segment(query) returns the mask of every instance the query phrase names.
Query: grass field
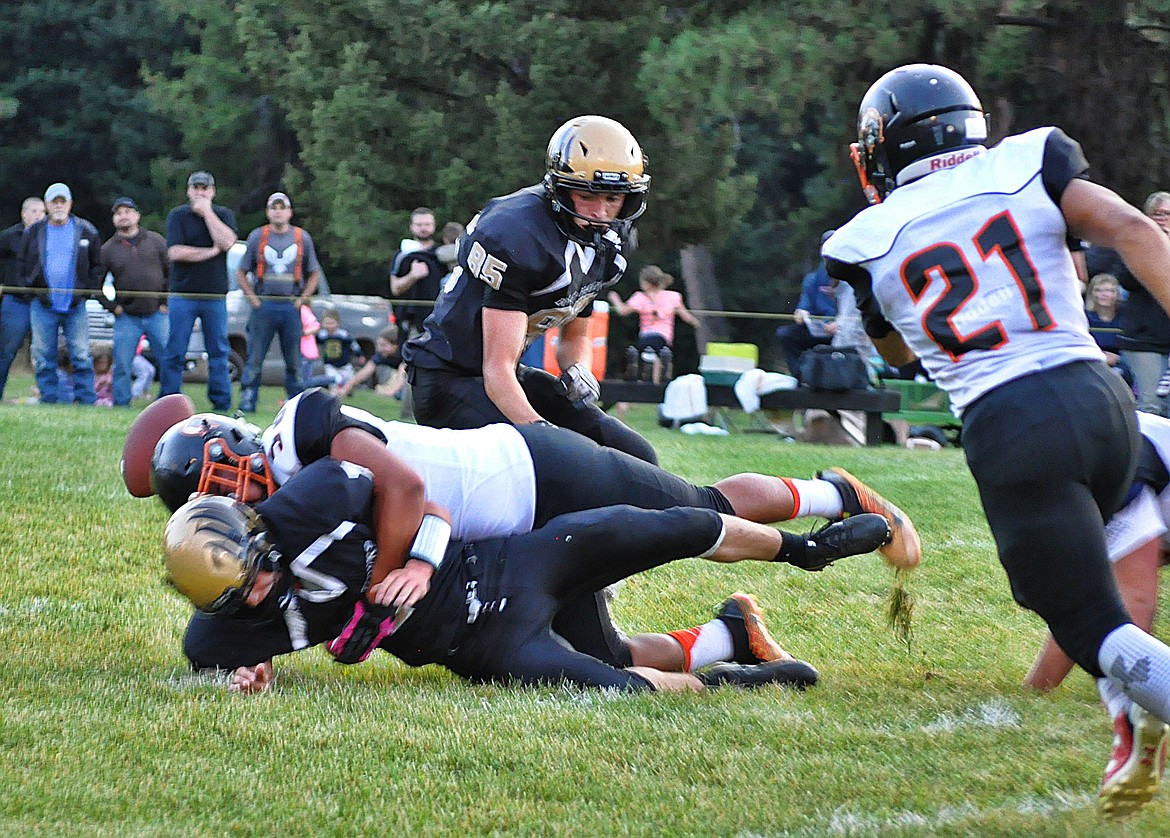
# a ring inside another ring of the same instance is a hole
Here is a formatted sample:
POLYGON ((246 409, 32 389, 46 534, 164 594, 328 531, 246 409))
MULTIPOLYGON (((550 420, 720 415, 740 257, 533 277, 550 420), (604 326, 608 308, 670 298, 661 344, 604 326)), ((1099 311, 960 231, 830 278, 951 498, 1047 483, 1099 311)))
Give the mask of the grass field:
MULTIPOLYGON (((741 588, 757 595, 783 645, 820 668, 822 683, 811 691, 628 696, 571 690, 469 686, 435 667, 413 670, 382 654, 355 668, 337 666, 319 648, 279 661, 277 689, 256 698, 227 694, 222 682, 189 674, 179 648, 187 606, 161 584, 160 537, 166 514, 160 503, 129 498, 118 475, 119 450, 133 411, 72 407, 2 405, 0 420, 0 835, 77 836, 359 835, 772 836, 1164 836, 1170 834, 1170 792, 1120 826, 1097 817, 1094 800, 1111 735, 1089 678, 1079 672, 1051 697, 1031 695, 1019 686, 1043 633, 1039 620, 1013 604, 961 453, 810 447, 753 434, 693 438, 654 427, 649 409, 632 408, 628 419, 651 439, 666 467, 703 483, 742 469, 801 476, 839 463, 898 501, 916 520, 924 541, 925 562, 910 582, 917 604, 911 644, 901 643, 884 624, 884 602, 893 577, 875 555, 845 561, 818 575, 757 563, 727 567, 696 561, 677 563, 626 583, 615 606, 616 619, 628 631, 668 629, 702 623, 727 594, 741 588)), ((398 407, 369 394, 354 402, 391 416, 398 407)), ((272 419, 277 391, 265 387, 258 422, 272 419)), ((28 380, 16 378, 9 397, 26 391, 28 380)), ((186 389, 207 409, 201 384, 186 389)))

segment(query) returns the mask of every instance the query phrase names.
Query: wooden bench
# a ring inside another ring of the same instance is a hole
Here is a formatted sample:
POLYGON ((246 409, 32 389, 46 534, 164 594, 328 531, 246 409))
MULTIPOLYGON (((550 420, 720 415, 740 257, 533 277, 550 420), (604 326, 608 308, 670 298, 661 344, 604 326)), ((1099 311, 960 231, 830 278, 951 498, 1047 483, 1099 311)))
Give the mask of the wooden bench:
MULTIPOLYGON (((816 391, 804 388, 771 392, 760 397, 762 409, 803 410, 811 409, 859 411, 865 413, 865 436, 867 445, 879 445, 883 439, 883 414, 899 411, 902 396, 898 391, 881 389, 850 391, 840 393, 816 391)), ((607 379, 601 382, 601 402, 606 405, 623 402, 660 404, 664 401, 665 384, 607 379)), ((708 406, 741 408, 731 385, 706 385, 708 406)))

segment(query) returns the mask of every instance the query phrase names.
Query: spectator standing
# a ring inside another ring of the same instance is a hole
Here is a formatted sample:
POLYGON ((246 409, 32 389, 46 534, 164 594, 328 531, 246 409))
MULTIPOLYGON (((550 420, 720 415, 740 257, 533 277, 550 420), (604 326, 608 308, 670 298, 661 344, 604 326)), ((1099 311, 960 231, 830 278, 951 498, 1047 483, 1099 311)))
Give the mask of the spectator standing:
POLYGON ((230 410, 232 398, 228 359, 229 348, 226 297, 228 286, 226 254, 236 240, 237 223, 232 210, 213 203, 216 192, 214 177, 206 171, 197 171, 189 177, 187 187, 188 202, 171 210, 166 221, 166 241, 171 262, 168 341, 160 363, 160 396, 180 392, 186 354, 195 320, 200 319, 208 360, 208 397, 215 409, 224 412, 230 410))
MULTIPOLYGON (((419 207, 411 212, 410 231, 412 239, 403 240, 403 246, 392 259, 389 274, 390 298, 420 301, 434 303, 439 293, 441 280, 448 270, 436 253, 438 247, 435 240, 436 222, 433 211, 425 207, 419 207)), ((432 306, 401 303, 394 308, 397 323, 405 335, 412 336, 421 332, 423 320, 432 312, 432 306)))
POLYGON ((1121 358, 1120 351, 1120 330, 1124 328, 1124 306, 1121 300, 1120 286, 1117 278, 1111 274, 1103 273, 1093 277, 1088 284, 1085 296, 1085 309, 1091 333, 1095 341, 1105 354, 1107 364, 1128 379, 1129 375, 1121 358))
POLYGON ((640 290, 631 295, 628 301, 623 302, 616 291, 611 291, 607 297, 618 315, 623 317, 636 313, 639 318, 639 331, 636 348, 642 356, 643 363, 649 361, 653 366, 652 382, 659 383, 664 366, 669 368, 673 352, 674 321, 676 316, 694 328, 699 327, 699 321, 686 307, 679 292, 668 290, 675 278, 655 265, 646 265, 639 274, 640 290))
POLYGON ((146 338, 141 338, 138 343, 132 363, 132 377, 131 394, 133 400, 147 395, 156 377, 156 368, 143 354, 146 347, 146 338))
POLYGON ((92 350, 93 358, 95 399, 94 405, 108 407, 113 405, 113 352, 112 343, 105 341, 96 342, 92 350))
POLYGON ((21 284, 19 265, 19 250, 24 231, 34 223, 45 217, 45 204, 41 197, 30 196, 22 202, 20 222, 0 232, 0 284, 7 287, 8 291, 0 291, 0 399, 2 399, 11 366, 30 331, 30 308, 32 295, 13 289, 21 284))
POLYGON ((303 229, 291 224, 293 211, 289 197, 283 191, 271 194, 266 203, 266 213, 269 223, 252 231, 247 238, 247 249, 237 268, 237 281, 252 309, 248 324, 248 357, 241 381, 239 409, 245 412, 255 412, 262 375, 263 363, 274 336, 278 336, 285 366, 285 391, 289 399, 302 390, 300 340, 304 332, 300 309, 316 291, 320 276, 320 268, 311 236, 303 229), (254 274, 254 282, 249 280, 248 273, 254 274))
MULTIPOLYGON (((802 281, 801 292, 794 314, 794 322, 776 329, 776 337, 784 355, 789 374, 800 380, 800 357, 803 352, 815 346, 831 344, 834 325, 830 320, 837 314, 837 304, 832 283, 822 261, 817 269, 805 275, 802 281)), ((822 236, 822 244, 835 232, 829 229, 822 236)))
MULTIPOLYGON (((1170 318, 1150 293, 1135 277, 1114 249, 1093 244, 1086 253, 1089 273, 1093 275, 1104 272, 1116 276, 1122 289, 1128 292, 1123 330, 1119 340, 1121 359, 1132 375, 1138 410, 1164 416, 1168 413, 1166 399, 1157 395, 1157 385, 1170 359, 1170 318)), ((1143 212, 1166 234, 1170 237, 1170 192, 1160 191, 1149 194, 1143 206, 1143 212)))
POLYGON ((161 354, 167 346, 168 326, 167 310, 164 298, 170 266, 165 239, 156 232, 140 228, 140 211, 132 198, 125 196, 116 199, 112 206, 115 234, 102 245, 102 259, 113 277, 114 299, 99 296, 102 305, 114 314, 113 345, 112 397, 114 406, 128 406, 132 401, 134 364, 140 342, 144 336, 156 353, 161 354))
POLYGON ((94 374, 89 345, 85 299, 103 283, 105 268, 102 262, 98 232, 92 223, 73 214, 71 189, 63 183, 53 183, 44 195, 47 217, 29 227, 22 238, 20 253, 22 285, 41 290, 29 306, 34 366, 41 403, 55 403, 57 399, 58 336, 63 334, 71 366, 73 400, 85 404, 95 403, 94 374))
POLYGON ((650 180, 642 151, 632 134, 617 121, 593 115, 574 118, 554 132, 547 149, 544 182, 489 201, 459 240, 458 262, 421 334, 409 340, 403 346, 417 422, 428 426, 468 429, 505 421, 518 425, 549 421, 649 462, 657 462, 652 447, 641 436, 595 406, 600 386, 590 369, 593 349, 588 320, 595 297, 616 285, 626 268, 624 250, 634 221, 643 211, 650 180), (518 363, 526 346, 555 326, 561 329, 556 354, 562 377, 518 363))
POLYGON ((302 383, 313 377, 320 355, 316 340, 316 336, 320 329, 321 325, 310 305, 306 304, 299 307, 301 323, 300 353, 303 360, 302 367, 302 383))
POLYGON ((442 230, 441 237, 443 244, 436 247, 435 252, 443 266, 446 276, 457 266, 458 253, 458 239, 465 233, 465 226, 457 222, 452 221, 445 224, 442 230))

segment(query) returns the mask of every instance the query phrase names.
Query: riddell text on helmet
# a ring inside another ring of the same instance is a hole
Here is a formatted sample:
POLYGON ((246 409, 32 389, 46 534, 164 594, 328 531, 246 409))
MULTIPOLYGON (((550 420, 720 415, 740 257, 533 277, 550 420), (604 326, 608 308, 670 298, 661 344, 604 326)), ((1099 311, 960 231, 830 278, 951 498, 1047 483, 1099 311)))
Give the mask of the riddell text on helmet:
POLYGON ((981 153, 982 149, 977 150, 971 149, 963 149, 949 155, 935 157, 930 159, 930 170, 934 171, 955 166, 981 153))

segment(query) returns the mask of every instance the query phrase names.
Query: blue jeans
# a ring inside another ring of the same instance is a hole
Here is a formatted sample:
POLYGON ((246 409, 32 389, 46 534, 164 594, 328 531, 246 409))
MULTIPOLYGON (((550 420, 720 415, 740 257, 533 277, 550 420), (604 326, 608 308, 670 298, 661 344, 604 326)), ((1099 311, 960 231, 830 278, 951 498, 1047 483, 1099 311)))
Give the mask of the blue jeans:
POLYGON ((196 317, 200 320, 208 359, 208 376, 207 391, 210 402, 216 411, 224 413, 230 410, 232 398, 228 359, 229 347, 227 325, 228 321, 226 298, 204 299, 188 299, 172 294, 168 300, 169 316, 169 334, 165 352, 160 360, 160 396, 181 392, 186 353, 196 317))
POLYGON ((1139 352, 1123 350, 1120 354, 1125 364, 1132 373, 1137 399, 1137 409, 1160 416, 1167 416, 1167 399, 1156 397, 1156 388, 1159 378, 1167 370, 1168 356, 1157 352, 1139 352))
POLYGON ((28 336, 30 328, 30 311, 31 301, 19 300, 7 294, 0 303, 0 398, 2 398, 11 366, 24 340, 28 336))
POLYGON ((169 321, 168 315, 160 310, 145 316, 123 314, 115 318, 113 333, 113 343, 112 396, 114 405, 119 406, 129 405, 132 398, 133 363, 140 338, 144 335, 157 353, 162 353, 167 344, 169 321))
POLYGON ((248 324, 248 359, 242 375, 239 408, 249 412, 255 410, 262 374, 264 360, 274 336, 278 335, 285 366, 285 387, 287 396, 291 398, 301 391, 301 367, 300 340, 302 336, 302 322, 298 307, 292 301, 274 300, 263 300, 260 307, 252 310, 248 324))
POLYGON ((80 302, 65 312, 57 312, 39 299, 33 301, 30 307, 30 322, 32 338, 31 350, 34 363, 36 379, 42 403, 56 403, 58 399, 58 332, 64 335, 72 368, 73 398, 79 403, 92 405, 96 399, 93 368, 88 339, 88 326, 85 304, 80 302))

